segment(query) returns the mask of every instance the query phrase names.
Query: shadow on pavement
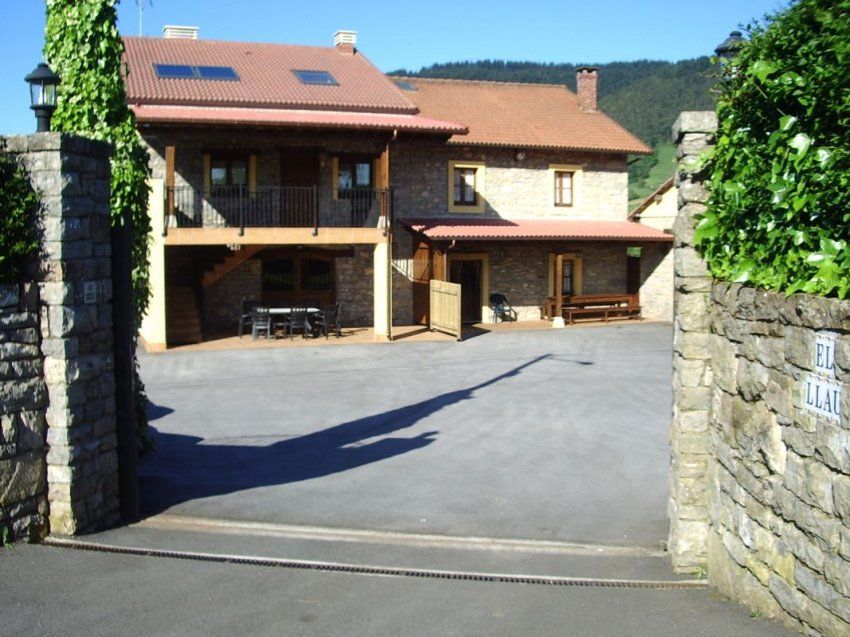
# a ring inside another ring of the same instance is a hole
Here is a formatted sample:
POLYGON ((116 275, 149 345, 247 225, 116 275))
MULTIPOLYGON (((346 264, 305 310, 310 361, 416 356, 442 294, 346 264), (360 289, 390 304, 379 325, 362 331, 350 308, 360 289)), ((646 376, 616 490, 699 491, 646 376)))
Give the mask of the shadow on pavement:
MULTIPOLYGON (((473 392, 518 374, 525 368, 549 357, 547 353, 475 386, 442 394, 418 403, 348 422, 312 433, 266 445, 224 444, 204 444, 201 437, 167 433, 150 428, 157 451, 141 460, 139 483, 143 515, 153 515, 188 500, 232 493, 257 487, 279 485, 307 480, 337 473, 404 454, 431 444, 440 432, 431 430, 412 437, 386 437, 370 441, 411 427, 423 419, 458 402, 472 398, 473 392)), ((150 419, 154 420, 174 411, 166 407, 152 405, 150 419)), ((243 431, 251 432, 251 423, 242 423, 243 431)))

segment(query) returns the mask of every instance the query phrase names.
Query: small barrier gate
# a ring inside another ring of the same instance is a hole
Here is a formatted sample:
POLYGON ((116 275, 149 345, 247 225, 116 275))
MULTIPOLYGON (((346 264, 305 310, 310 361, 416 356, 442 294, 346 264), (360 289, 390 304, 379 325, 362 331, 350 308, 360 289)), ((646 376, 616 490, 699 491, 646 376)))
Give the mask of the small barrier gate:
POLYGON ((430 294, 430 315, 429 328, 455 336, 459 342, 461 338, 461 284, 453 283, 431 279, 429 284, 430 294))

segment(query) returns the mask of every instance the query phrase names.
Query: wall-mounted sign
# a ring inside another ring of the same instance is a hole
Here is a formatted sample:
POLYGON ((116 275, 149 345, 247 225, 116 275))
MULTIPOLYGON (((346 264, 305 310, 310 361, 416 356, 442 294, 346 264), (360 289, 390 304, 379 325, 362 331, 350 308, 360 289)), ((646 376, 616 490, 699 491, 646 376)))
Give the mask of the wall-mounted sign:
POLYGON ((839 422, 840 415, 841 384, 835 381, 835 347, 836 333, 822 332, 816 336, 813 357, 813 365, 817 373, 807 375, 803 388, 803 401, 806 409, 839 422))

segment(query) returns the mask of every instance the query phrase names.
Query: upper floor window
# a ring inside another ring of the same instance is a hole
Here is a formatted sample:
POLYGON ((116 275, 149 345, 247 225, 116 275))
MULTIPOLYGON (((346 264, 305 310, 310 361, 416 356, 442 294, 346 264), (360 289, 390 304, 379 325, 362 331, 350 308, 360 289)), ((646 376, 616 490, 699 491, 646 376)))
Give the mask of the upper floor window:
POLYGON ((249 163, 247 157, 235 156, 217 156, 213 155, 210 159, 210 184, 213 188, 236 187, 247 187, 249 179, 248 176, 248 169, 249 163))
POLYGON ((336 178, 337 188, 343 192, 355 189, 371 188, 372 184, 372 164, 371 160, 364 158, 348 158, 342 157, 337 160, 337 174, 336 178))
POLYGON ((448 206, 449 212, 485 212, 484 186, 485 167, 483 162, 450 161, 448 172, 448 206))
POLYGON ((477 169, 468 167, 456 167, 454 170, 454 201, 455 205, 468 205, 473 206, 477 204, 476 180, 477 169))
POLYGON ((554 204, 557 206, 573 206, 573 189, 574 171, 554 170, 554 204))
POLYGON ((320 70, 293 70, 293 72, 302 84, 311 85, 323 85, 334 86, 339 84, 328 71, 320 70))

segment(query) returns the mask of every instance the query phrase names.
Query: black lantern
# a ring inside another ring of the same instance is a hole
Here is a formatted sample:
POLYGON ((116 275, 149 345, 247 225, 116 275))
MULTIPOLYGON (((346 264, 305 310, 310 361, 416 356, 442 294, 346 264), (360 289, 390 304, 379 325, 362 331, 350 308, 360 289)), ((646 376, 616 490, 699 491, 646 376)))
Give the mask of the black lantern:
POLYGON ((45 132, 50 131, 50 119, 56 107, 57 89, 61 79, 51 70, 47 64, 42 62, 30 73, 24 79, 30 84, 31 98, 31 107, 35 112, 37 120, 37 132, 45 132))
POLYGON ((745 41, 741 32, 736 30, 731 32, 728 38, 722 43, 716 47, 715 54, 720 58, 727 60, 729 60, 735 57, 738 51, 743 45, 745 41))

